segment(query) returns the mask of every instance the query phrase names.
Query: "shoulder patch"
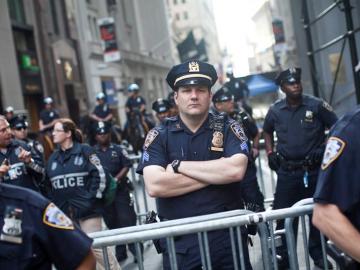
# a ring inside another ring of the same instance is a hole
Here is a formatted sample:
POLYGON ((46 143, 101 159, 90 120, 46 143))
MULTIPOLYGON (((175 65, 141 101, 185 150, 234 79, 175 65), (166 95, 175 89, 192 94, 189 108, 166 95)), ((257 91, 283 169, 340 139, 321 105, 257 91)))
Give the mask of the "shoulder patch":
POLYGON ((100 160, 96 154, 92 154, 89 156, 89 160, 93 165, 97 166, 101 166, 101 164, 100 160))
POLYGON ((158 135, 159 133, 160 132, 155 129, 153 129, 149 131, 146 137, 144 144, 144 150, 146 150, 151 144, 158 135))
POLYGON ((330 137, 327 142, 321 167, 322 170, 324 170, 334 161, 340 156, 343 151, 345 147, 346 143, 339 138, 335 137, 330 137))
POLYGON ((43 216, 43 223, 51 227, 54 227, 60 229, 70 230, 74 230, 74 226, 70 218, 65 215, 54 203, 50 203, 45 210, 43 216))
POLYGON ((242 127, 241 126, 238 122, 235 121, 230 125, 231 129, 236 136, 241 140, 243 141, 247 141, 247 138, 242 127))
POLYGON ((331 105, 325 101, 323 101, 322 104, 323 107, 329 111, 333 111, 333 109, 331 105))

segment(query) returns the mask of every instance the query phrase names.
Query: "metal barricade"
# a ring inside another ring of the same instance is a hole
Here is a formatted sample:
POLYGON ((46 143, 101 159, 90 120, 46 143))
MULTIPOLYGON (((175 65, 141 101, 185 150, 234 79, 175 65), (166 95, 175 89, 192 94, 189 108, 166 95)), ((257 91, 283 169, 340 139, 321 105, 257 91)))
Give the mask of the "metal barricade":
MULTIPOLYGON (((241 234, 239 234, 240 226, 254 224, 258 224, 259 238, 263 269, 278 269, 276 249, 276 231, 274 233, 273 222, 280 219, 286 219, 287 225, 283 233, 285 233, 288 240, 289 250, 289 257, 291 261, 291 269, 297 269, 295 259, 297 255, 295 241, 292 237, 293 233, 290 228, 292 225, 290 221, 297 217, 302 217, 312 213, 313 206, 309 199, 304 206, 302 201, 293 207, 289 208, 267 211, 259 213, 253 213, 246 210, 238 210, 182 219, 142 225, 112 230, 93 233, 89 235, 94 239, 93 247, 103 247, 121 244, 134 243, 139 243, 143 241, 166 238, 169 249, 170 259, 172 269, 177 269, 176 254, 174 239, 175 237, 188 234, 198 234, 200 253, 204 269, 211 269, 211 260, 207 236, 208 232, 221 229, 229 229, 231 245, 234 259, 234 269, 244 269, 244 259, 242 253, 241 234), (240 250, 240 258, 235 256, 236 250, 240 250)), ((139 269, 144 269, 144 265, 141 260, 138 260, 139 269)))

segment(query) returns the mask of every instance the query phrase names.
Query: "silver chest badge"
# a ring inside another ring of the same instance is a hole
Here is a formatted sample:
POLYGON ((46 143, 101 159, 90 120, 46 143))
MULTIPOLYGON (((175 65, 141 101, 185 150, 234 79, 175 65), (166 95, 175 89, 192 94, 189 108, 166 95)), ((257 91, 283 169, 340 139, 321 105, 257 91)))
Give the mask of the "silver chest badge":
POLYGON ((23 210, 14 206, 7 205, 5 209, 4 218, 4 224, 1 231, 0 240, 13 243, 20 244, 22 243, 22 214, 23 210))

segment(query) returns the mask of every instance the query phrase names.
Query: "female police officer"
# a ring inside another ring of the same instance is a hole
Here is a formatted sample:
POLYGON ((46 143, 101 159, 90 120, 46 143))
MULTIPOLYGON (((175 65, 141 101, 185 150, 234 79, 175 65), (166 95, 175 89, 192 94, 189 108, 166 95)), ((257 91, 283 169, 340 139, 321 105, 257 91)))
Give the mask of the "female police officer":
MULTIPOLYGON (((214 115, 208 113, 212 95, 210 89, 217 80, 217 75, 213 66, 199 61, 191 61, 173 67, 167 77, 167 81, 175 93, 175 101, 179 109, 179 116, 171 118, 162 125, 150 131, 145 141, 142 162, 137 170, 144 175, 146 187, 150 195, 157 198, 159 215, 162 220, 169 220, 219 212, 236 208, 234 196, 238 196, 232 187, 231 183, 240 181, 243 177, 246 170, 248 149, 244 132, 237 122, 215 117, 214 115)), ((221 230, 208 233, 212 265, 213 269, 233 269, 233 262, 229 234, 221 230)), ((196 235, 184 235, 175 240, 177 260, 180 269, 201 269, 201 258, 196 235)), ((168 253, 165 249, 164 258, 164 269, 170 269, 168 253)), ((251 265, 246 265, 247 269, 251 269, 251 265)), ((248 250, 244 247, 244 253, 248 250)))
MULTIPOLYGON (((61 208, 72 220, 79 223, 82 230, 87 233, 93 232, 101 230, 101 204, 100 200, 106 184, 105 174, 99 159, 92 148, 88 145, 82 144, 82 135, 72 120, 64 118, 56 120, 53 131, 53 142, 60 146, 49 158, 46 170, 47 177, 51 183, 52 188, 51 197, 55 204, 61 208)), ((94 249, 94 253, 99 263, 103 263, 101 250, 94 249)), ((115 267, 112 269, 118 269, 119 267, 113 254, 110 252, 110 262, 115 267)))

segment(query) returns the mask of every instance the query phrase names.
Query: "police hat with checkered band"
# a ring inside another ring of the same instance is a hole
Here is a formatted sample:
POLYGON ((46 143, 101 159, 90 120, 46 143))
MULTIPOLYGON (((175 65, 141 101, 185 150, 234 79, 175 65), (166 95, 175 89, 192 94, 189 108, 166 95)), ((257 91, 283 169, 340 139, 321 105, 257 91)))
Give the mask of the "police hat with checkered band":
POLYGON ((153 110, 158 113, 162 113, 168 111, 170 109, 171 105, 169 101, 165 99, 159 98, 159 99, 154 102, 153 101, 152 108, 153 110))
POLYGON ((301 68, 289 68, 279 73, 275 79, 275 83, 280 86, 285 83, 291 84, 294 83, 300 83, 301 79, 301 68))
POLYGON ((222 87, 214 93, 212 99, 213 103, 221 102, 225 102, 228 101, 233 100, 233 96, 230 92, 230 90, 226 87, 222 87))
POLYGON ((218 77, 215 68, 211 65, 207 63, 201 61, 195 60, 191 60, 175 66, 169 71, 166 80, 170 87, 175 91, 181 86, 196 85, 200 85, 207 86, 210 88, 214 85, 218 77))
POLYGON ((29 126, 27 121, 26 120, 26 115, 17 115, 11 119, 9 124, 12 129, 19 129, 19 130, 23 128, 23 129, 27 129, 28 127, 29 126))

